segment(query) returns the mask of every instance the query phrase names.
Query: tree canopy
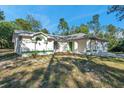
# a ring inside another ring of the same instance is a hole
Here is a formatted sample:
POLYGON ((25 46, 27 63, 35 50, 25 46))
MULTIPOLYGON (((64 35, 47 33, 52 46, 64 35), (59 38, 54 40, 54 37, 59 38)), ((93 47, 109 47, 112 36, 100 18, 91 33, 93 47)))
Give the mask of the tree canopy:
POLYGON ((13 47, 12 38, 13 32, 16 28, 15 29, 15 24, 11 22, 0 22, 0 48, 12 48, 13 47))
POLYGON ((108 9, 107 13, 109 14, 114 13, 115 13, 116 18, 120 21, 122 21, 124 18, 124 5, 112 5, 114 6, 109 6, 108 9))
POLYGON ((96 37, 99 32, 101 28, 100 25, 99 16, 100 18, 99 14, 95 14, 97 15, 92 16, 92 20, 91 21, 87 23, 89 27, 89 29, 93 31, 95 33, 93 33, 96 37))
POLYGON ((79 33, 83 33, 88 34, 89 33, 89 29, 87 25, 83 24, 79 25, 81 26, 72 26, 72 28, 70 30, 70 34, 79 33))
POLYGON ((67 22, 64 18, 60 18, 58 26, 58 28, 61 33, 62 34, 63 34, 69 31, 69 27, 67 22))
POLYGON ((29 22, 21 18, 17 19, 16 18, 15 22, 18 26, 19 28, 23 30, 32 31, 32 27, 29 22))

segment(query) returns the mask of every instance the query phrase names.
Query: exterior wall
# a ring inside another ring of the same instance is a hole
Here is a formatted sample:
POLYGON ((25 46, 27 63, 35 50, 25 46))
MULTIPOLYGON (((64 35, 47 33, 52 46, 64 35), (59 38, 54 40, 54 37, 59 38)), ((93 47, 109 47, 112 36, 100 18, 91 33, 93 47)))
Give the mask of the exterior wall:
POLYGON ((25 52, 33 51, 37 50, 35 51, 48 51, 46 50, 50 51, 48 50, 53 51, 54 50, 53 47, 54 49, 53 45, 54 41, 52 40, 53 41, 48 41, 47 38, 48 37, 42 36, 44 38, 40 41, 37 41, 37 43, 34 41, 32 40, 36 38, 34 36, 33 38, 27 37, 22 37, 22 40, 18 42, 20 43, 16 44, 19 46, 20 44, 20 48, 18 47, 19 48, 15 48, 21 52, 16 51, 17 54, 21 54, 25 52))
POLYGON ((54 41, 52 40, 53 41, 48 41, 47 48, 47 50, 53 50, 54 52, 54 41))
POLYGON ((19 53, 19 48, 20 50, 19 43, 18 37, 15 37, 14 50, 16 53, 19 53))
POLYGON ((69 46, 68 42, 58 42, 59 46, 59 48, 55 51, 58 52, 65 52, 69 50, 69 46))
POLYGON ((85 39, 81 40, 79 40, 77 41, 78 45, 78 51, 77 49, 78 53, 82 53, 86 52, 86 44, 87 40, 85 39))
POLYGON ((32 42, 31 38, 22 37, 22 40, 20 42, 21 48, 21 52, 26 52, 35 50, 35 44, 33 43, 32 42))
MULTIPOLYGON (((41 51, 46 50, 44 51, 50 50, 54 51, 54 40, 48 40, 47 37, 41 34, 42 35, 38 35, 44 38, 40 41, 39 40, 36 44, 33 40, 38 36, 34 36, 33 38, 29 37, 22 37, 21 41, 17 36, 15 39, 15 52, 18 54, 22 54, 24 52, 33 51, 37 50, 35 51, 41 51)), ((98 52, 107 52, 107 42, 94 41, 92 40, 90 44, 90 40, 86 39, 82 39, 80 40, 72 41, 73 43, 73 48, 72 52, 77 53, 86 53, 86 51, 91 49, 91 52, 94 52, 95 49, 97 53, 98 52), (91 48, 90 46, 91 43, 91 48)), ((58 52, 65 52, 70 51, 69 42, 58 42, 59 46, 59 48, 55 51, 58 52)))
MULTIPOLYGON (((87 40, 83 39, 85 40, 81 40, 73 41, 72 40, 73 46, 72 52, 77 53, 81 53, 86 51, 86 44, 87 40)), ((56 50, 56 52, 64 52, 71 51, 69 46, 69 42, 59 42, 59 49, 56 50)))
POLYGON ((107 42, 104 42, 96 40, 88 40, 87 43, 87 50, 89 50, 93 53, 94 52, 98 53, 99 52, 107 52, 107 42), (91 43, 91 47, 90 45, 91 43))
POLYGON ((71 52, 78 53, 78 46, 79 46, 77 41, 74 41, 74 44, 73 51, 71 52))

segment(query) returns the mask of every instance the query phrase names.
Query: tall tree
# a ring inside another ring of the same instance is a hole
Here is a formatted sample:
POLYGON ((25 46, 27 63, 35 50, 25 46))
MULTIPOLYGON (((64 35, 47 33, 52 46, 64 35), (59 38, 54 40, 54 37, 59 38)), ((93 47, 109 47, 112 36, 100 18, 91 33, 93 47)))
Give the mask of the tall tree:
POLYGON ((32 31, 32 27, 29 22, 26 21, 26 20, 19 18, 21 19, 16 19, 15 23, 23 30, 32 31))
POLYGON ((108 9, 107 13, 109 14, 114 13, 115 13, 116 18, 120 21, 122 21, 124 18, 124 5, 112 5, 114 6, 109 6, 108 9))
POLYGON ((0 10, 0 21, 2 20, 6 20, 5 19, 4 11, 0 10))
MULTIPOLYGON (((111 51, 115 51, 115 52, 124 52, 124 48, 123 47, 124 47, 124 39, 123 38, 119 39, 114 37, 113 35, 112 36, 110 35, 109 37, 112 37, 109 39, 110 43, 109 43, 109 48, 111 51), (113 37, 112 36, 113 36, 113 37), (112 39, 111 39, 112 38, 112 39), (110 40, 111 40, 111 41, 110 40)), ((108 11, 107 12, 108 14, 115 13, 116 18, 120 21, 124 20, 124 5, 113 5, 108 7, 108 11)), ((113 27, 111 29, 114 30, 115 33, 115 28, 113 27)), ((120 30, 122 32, 122 35, 123 35, 123 29, 120 30)), ((117 29, 119 31, 119 29, 117 29)), ((112 32, 111 35, 113 32, 111 31, 112 32)))
POLYGON ((32 15, 27 15, 26 19, 30 24, 32 28, 33 31, 40 31, 40 30, 42 27, 40 21, 36 20, 32 15))
POLYGON ((111 49, 116 46, 118 42, 117 38, 116 38, 115 34, 117 30, 117 29, 114 25, 110 24, 108 25, 106 30, 107 30, 106 34, 106 38, 107 38, 109 42, 109 47, 108 45, 109 50, 113 50, 111 49))
POLYGON ((61 32, 64 36, 64 32, 65 33, 69 31, 69 27, 67 21, 63 18, 62 17, 59 21, 58 28, 60 32, 61 30, 61 32))
POLYGON ((101 28, 100 26, 99 17, 101 17, 97 14, 93 16, 91 21, 87 23, 89 24, 88 25, 90 29, 91 30, 95 32, 93 33, 96 37, 99 32, 101 28))

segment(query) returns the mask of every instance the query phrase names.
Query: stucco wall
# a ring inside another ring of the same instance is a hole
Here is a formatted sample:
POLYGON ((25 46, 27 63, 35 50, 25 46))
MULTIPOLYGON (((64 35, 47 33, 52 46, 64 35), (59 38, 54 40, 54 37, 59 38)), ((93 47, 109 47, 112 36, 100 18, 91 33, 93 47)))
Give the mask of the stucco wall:
POLYGON ((73 45, 74 44, 72 52, 77 53, 78 53, 78 46, 79 46, 77 41, 73 41, 73 45))
POLYGON ((47 37, 43 36, 41 36, 45 38, 41 39, 43 40, 37 41, 37 43, 34 41, 35 37, 32 38, 22 37, 22 40, 20 41, 21 49, 20 47, 21 51, 22 52, 35 51, 35 50, 39 51, 46 50, 44 51, 49 50, 53 50, 54 46, 53 48, 53 41, 49 41, 48 42, 47 37))
POLYGON ((58 42, 59 46, 59 48, 55 51, 58 52, 65 52, 69 50, 69 47, 68 42, 58 42))
POLYGON ((86 51, 86 44, 87 40, 83 39, 84 40, 78 40, 78 46, 79 44, 78 48, 78 52, 80 52, 81 53, 86 51))

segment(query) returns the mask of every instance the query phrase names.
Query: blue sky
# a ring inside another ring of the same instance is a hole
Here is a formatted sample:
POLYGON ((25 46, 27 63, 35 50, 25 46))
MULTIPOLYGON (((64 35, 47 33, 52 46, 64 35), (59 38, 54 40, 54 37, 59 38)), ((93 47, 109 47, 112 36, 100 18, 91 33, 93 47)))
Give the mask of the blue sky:
POLYGON ((6 20, 11 21, 15 20, 17 18, 25 18, 27 14, 30 14, 34 16, 37 20, 41 21, 43 27, 48 29, 51 32, 53 32, 57 30, 57 26, 60 18, 65 18, 65 19, 69 24, 69 26, 84 24, 91 20, 93 15, 98 14, 100 15, 100 21, 102 25, 112 24, 123 28, 124 26, 124 21, 118 22, 114 15, 114 14, 107 15, 106 11, 108 6, 99 5, 82 5, 78 6, 74 5, 70 5, 66 6, 67 5, 62 6, 62 5, 55 6, 53 5, 49 6, 41 5, 37 6, 27 5, 19 5, 17 6, 14 5, 10 6, 0 6, 0 9, 4 11, 6 18, 6 20))

